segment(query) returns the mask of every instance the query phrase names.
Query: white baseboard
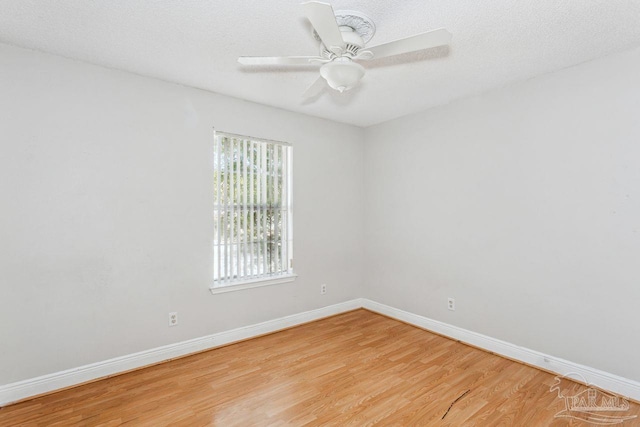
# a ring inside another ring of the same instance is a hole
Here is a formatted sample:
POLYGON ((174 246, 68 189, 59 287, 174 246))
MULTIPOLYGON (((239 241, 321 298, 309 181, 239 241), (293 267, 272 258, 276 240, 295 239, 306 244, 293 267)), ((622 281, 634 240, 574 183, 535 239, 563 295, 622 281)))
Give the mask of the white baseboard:
POLYGON ((22 381, 0 386, 0 407, 26 398, 57 390, 138 368, 220 346, 280 330, 362 307, 362 299, 355 299, 349 301, 260 323, 160 347, 91 364, 22 381))
POLYGON ((553 372, 561 376, 566 375, 574 379, 581 379, 576 376, 567 374, 579 374, 591 385, 640 402, 640 382, 635 381, 593 368, 548 355, 507 342, 445 323, 362 298, 363 308, 364 308, 442 335, 515 360, 553 372))
POLYGON ((590 384, 598 387, 635 400, 640 402, 640 382, 628 379, 603 371, 548 355, 510 343, 422 316, 362 298, 353 300, 232 330, 156 348, 14 383, 0 386, 0 407, 16 401, 149 365, 269 333, 359 308, 364 308, 474 346, 561 375, 580 373, 590 384))

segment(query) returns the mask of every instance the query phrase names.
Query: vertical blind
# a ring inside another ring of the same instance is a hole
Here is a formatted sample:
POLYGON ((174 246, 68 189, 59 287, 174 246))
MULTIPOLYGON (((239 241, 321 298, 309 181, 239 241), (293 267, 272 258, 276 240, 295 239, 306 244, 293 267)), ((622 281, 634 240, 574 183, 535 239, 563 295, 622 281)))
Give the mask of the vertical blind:
POLYGON ((215 183, 214 228, 214 286, 224 286, 244 282, 265 280, 292 274, 292 236, 291 181, 292 148, 289 144, 258 139, 215 131, 214 136, 215 143, 214 154, 215 183))

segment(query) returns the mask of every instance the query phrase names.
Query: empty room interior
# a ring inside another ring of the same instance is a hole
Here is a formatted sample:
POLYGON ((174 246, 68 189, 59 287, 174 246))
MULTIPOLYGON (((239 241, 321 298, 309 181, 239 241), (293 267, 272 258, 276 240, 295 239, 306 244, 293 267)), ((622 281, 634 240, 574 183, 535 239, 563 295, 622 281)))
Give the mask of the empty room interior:
POLYGON ((2 0, 0 10, 0 426, 210 426, 380 425, 385 426, 640 426, 640 1, 566 0, 473 2, 353 0, 318 1, 2 0))

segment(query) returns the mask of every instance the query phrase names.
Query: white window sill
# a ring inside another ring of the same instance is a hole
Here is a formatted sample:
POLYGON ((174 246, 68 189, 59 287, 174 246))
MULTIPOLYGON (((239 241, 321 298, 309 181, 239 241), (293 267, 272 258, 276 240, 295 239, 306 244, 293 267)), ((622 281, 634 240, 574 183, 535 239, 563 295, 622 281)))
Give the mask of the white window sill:
POLYGON ((210 292, 214 294, 238 291, 248 289, 279 284, 293 282, 297 277, 296 273, 284 276, 280 276, 270 279, 259 279, 243 281, 226 285, 215 285, 210 287, 210 292))

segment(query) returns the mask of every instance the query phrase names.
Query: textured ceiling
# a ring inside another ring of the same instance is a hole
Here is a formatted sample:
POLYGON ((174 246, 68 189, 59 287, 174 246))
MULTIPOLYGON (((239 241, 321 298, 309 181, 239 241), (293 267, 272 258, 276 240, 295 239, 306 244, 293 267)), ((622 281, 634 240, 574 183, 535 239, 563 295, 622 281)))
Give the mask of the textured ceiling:
POLYGON ((534 1, 498 0, 489 2, 430 0, 334 0, 334 8, 360 11, 373 19, 378 28, 370 46, 444 26, 454 35, 451 47, 433 49, 366 63, 367 72, 359 87, 343 94, 328 89, 310 103, 300 96, 317 77, 317 67, 248 69, 236 63, 239 55, 260 56, 316 55, 317 46, 297 0, 185 0, 0 0, 0 42, 36 49, 282 108, 360 126, 366 126, 416 112, 463 97, 640 45, 640 0, 540 0, 534 1))

